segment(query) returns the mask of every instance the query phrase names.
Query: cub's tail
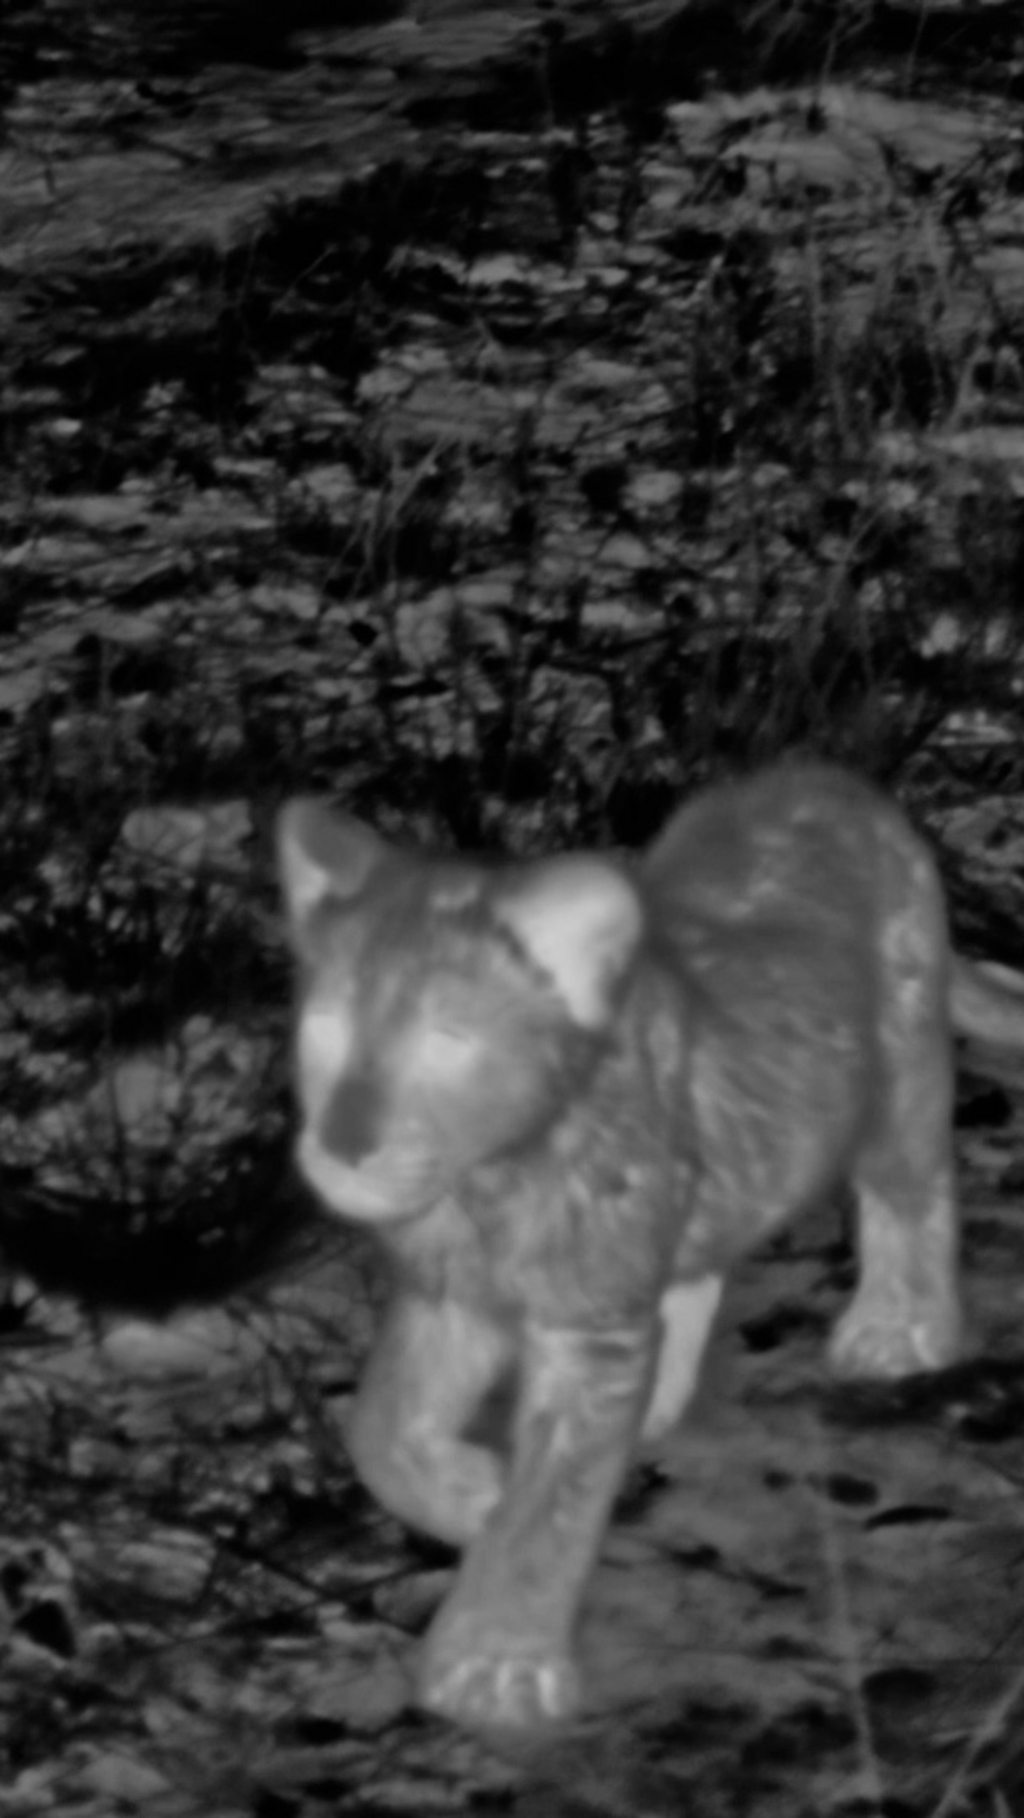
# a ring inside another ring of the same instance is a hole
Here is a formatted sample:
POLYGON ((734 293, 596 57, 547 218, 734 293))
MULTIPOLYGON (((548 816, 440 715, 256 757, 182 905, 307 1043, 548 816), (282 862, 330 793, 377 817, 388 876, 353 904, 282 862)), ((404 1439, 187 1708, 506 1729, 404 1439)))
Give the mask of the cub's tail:
POLYGON ((969 961, 954 953, 952 960, 950 987, 950 1008, 953 1027, 959 1033, 1024 1051, 1024 973, 994 963, 969 961))

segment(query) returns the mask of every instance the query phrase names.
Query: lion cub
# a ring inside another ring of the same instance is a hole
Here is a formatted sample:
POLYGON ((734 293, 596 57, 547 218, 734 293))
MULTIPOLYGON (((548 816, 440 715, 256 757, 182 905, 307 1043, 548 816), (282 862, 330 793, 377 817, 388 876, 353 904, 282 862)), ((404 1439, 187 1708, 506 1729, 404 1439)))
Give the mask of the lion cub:
POLYGON ((531 1725, 575 1710, 574 1619, 634 1443, 675 1423, 689 1401, 726 1272, 738 1256, 846 1180, 859 1204, 860 1285, 831 1342, 839 1371, 885 1378, 950 1364, 961 1344, 951 1120, 951 1027, 1024 1046, 1024 980, 1002 987, 950 953, 942 892, 932 857, 897 807, 853 776, 825 766, 788 764, 696 796, 634 867, 614 856, 575 854, 504 866, 410 854, 314 801, 292 801, 280 816, 280 861, 300 975, 296 1042, 300 1169, 334 1214, 375 1228, 394 1263, 395 1289, 354 1404, 349 1439, 357 1471, 382 1503, 408 1524, 466 1550, 455 1585, 426 1638, 418 1678, 423 1705, 471 1725, 531 1725), (470 1435, 483 1403, 499 1387, 513 1390, 507 1444, 500 1453, 470 1435))

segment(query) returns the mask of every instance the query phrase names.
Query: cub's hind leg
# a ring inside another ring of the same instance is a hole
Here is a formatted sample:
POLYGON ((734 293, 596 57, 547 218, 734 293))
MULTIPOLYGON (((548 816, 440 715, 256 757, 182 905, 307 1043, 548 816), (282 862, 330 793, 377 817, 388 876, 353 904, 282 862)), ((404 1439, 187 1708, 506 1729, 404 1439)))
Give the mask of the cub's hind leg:
POLYGON ((504 1470, 497 1452, 463 1437, 486 1399, 511 1365, 511 1340, 500 1325, 455 1300, 431 1297, 400 1287, 386 1314, 363 1376, 349 1422, 348 1445, 359 1476, 382 1504, 408 1525, 458 1547, 466 1546, 482 1529, 502 1495, 504 1470))
POLYGON ((853 1302, 833 1333, 832 1362, 842 1374, 889 1378, 950 1365, 963 1349, 963 1323, 958 1284, 959 1232, 952 1136, 954 1080, 948 1005, 948 941, 941 887, 929 855, 905 826, 891 856, 897 887, 884 919, 879 987, 879 1037, 872 1114, 852 1175, 858 1214, 859 1283, 853 1302))
POLYGON ((721 1276, 709 1275, 697 1280, 676 1282, 664 1291, 660 1305, 661 1335, 654 1379, 641 1429, 641 1440, 657 1440, 680 1420, 696 1389, 701 1364, 724 1285, 721 1276))

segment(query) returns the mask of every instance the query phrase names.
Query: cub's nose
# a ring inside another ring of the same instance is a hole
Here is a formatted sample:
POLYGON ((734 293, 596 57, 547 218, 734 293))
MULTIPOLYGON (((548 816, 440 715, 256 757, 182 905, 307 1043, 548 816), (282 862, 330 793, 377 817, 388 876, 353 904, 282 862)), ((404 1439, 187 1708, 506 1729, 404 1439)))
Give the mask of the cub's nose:
POLYGON ((358 1165, 366 1156, 379 1148, 382 1118, 383 1096, 379 1083, 366 1072, 357 1072, 344 1077, 334 1089, 324 1111, 318 1135, 321 1145, 329 1153, 351 1165, 358 1165))

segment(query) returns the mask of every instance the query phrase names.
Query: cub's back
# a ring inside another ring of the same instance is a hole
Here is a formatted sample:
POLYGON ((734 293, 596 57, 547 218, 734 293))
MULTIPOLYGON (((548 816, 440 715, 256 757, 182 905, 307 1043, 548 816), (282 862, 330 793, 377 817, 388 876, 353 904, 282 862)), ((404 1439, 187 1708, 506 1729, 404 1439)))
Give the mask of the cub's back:
POLYGON ((653 960, 684 979, 697 998, 727 1013, 733 1038, 738 1026, 788 1028, 796 1016, 806 1029, 866 1028, 876 1014, 882 927, 889 912, 912 893, 914 867, 932 862, 900 810, 856 777, 824 765, 784 765, 699 795, 676 815, 640 863, 639 873, 648 919, 648 949, 653 960))
POLYGON ((730 926, 781 914, 791 923, 828 916, 845 900, 864 907, 877 891, 880 837, 891 841, 894 829, 910 842, 916 839, 898 811, 858 778, 826 765, 783 765, 699 794, 673 817, 641 861, 641 872, 655 916, 664 908, 674 922, 689 915, 730 926))

